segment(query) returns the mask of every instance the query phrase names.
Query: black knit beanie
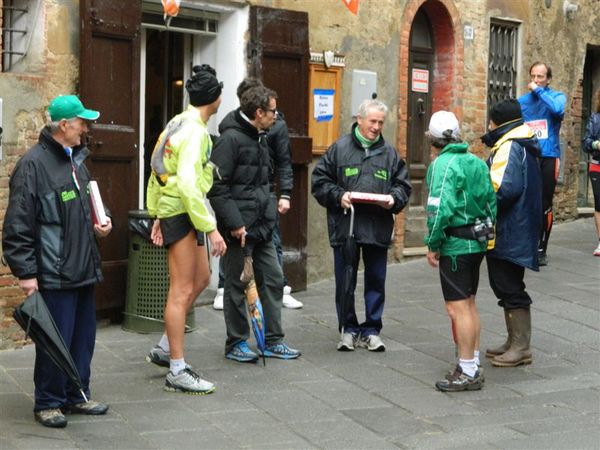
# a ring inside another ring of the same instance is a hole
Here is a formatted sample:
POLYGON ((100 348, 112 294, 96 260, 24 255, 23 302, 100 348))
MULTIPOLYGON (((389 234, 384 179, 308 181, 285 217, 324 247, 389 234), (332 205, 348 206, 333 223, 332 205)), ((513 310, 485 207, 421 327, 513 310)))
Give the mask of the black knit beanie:
POLYGON ((515 99, 506 99, 498 102, 491 107, 489 114, 490 118, 497 126, 501 126, 502 124, 522 118, 522 113, 520 103, 515 99))
POLYGON ((201 106, 213 103, 221 95, 223 83, 218 81, 216 77, 216 72, 210 65, 204 64, 200 66, 195 66, 192 68, 193 74, 191 78, 186 83, 186 89, 190 98, 190 104, 193 106, 201 106))

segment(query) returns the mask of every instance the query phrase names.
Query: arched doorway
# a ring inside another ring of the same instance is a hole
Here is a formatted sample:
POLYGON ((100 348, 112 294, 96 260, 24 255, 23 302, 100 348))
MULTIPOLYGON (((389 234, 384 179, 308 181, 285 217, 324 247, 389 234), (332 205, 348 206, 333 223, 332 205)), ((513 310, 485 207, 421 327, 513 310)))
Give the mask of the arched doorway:
POLYGON ((422 8, 416 14, 411 29, 409 45, 409 79, 408 106, 408 144, 407 161, 409 169, 409 174, 413 188, 409 206, 410 212, 406 225, 405 242, 405 247, 422 247, 425 224, 425 208, 427 193, 425 182, 425 178, 427 167, 430 161, 428 141, 423 138, 429 122, 431 111, 434 54, 433 39, 430 21, 422 8))
POLYGON ((426 249, 423 245, 423 238, 426 233, 426 223, 425 208, 427 197, 425 177, 430 160, 430 147, 425 135, 432 111, 443 109, 454 111, 460 119, 463 115, 460 100, 463 95, 462 76, 459 75, 463 68, 458 66, 463 59, 463 46, 458 12, 451 0, 427 0, 410 2, 405 9, 402 27, 411 30, 409 34, 402 34, 400 45, 400 110, 406 112, 400 115, 398 126, 398 149, 407 162, 413 188, 413 192, 403 222, 397 222, 397 226, 404 226, 403 230, 396 230, 398 235, 403 234, 404 240, 402 250, 404 256, 425 254, 426 249))

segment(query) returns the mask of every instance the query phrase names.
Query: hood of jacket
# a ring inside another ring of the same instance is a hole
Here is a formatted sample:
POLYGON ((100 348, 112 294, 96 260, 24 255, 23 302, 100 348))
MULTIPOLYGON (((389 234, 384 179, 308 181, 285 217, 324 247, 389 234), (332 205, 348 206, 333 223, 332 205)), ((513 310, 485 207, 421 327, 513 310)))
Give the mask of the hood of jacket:
POLYGON ((240 108, 232 111, 226 115, 219 125, 219 133, 222 134, 229 129, 235 129, 250 137, 254 139, 258 139, 260 135, 265 134, 265 130, 259 130, 246 120, 242 117, 240 108))
POLYGON ((514 126, 504 133, 494 144, 491 150, 493 154, 506 141, 510 140, 518 142, 529 153, 538 159, 541 155, 541 149, 537 138, 531 129, 525 124, 521 123, 520 125, 514 126))
POLYGON ((461 143, 452 143, 448 144, 440 151, 440 155, 446 153, 466 153, 469 147, 468 143, 463 142, 459 142, 461 143))

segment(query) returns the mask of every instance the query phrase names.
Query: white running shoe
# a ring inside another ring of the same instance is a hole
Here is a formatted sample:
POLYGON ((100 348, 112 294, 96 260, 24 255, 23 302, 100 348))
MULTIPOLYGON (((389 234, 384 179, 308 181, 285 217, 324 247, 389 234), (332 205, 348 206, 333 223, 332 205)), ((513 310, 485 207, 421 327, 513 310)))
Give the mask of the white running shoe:
POLYGON ((217 291, 216 295, 213 302, 213 309, 218 310, 223 310, 223 302, 224 288, 218 288, 217 291))
POLYGON ((292 296, 291 295, 291 287, 289 286, 284 286, 283 291, 283 306, 290 309, 298 309, 303 307, 303 303, 297 300, 292 296))
POLYGON ((594 250, 593 255, 596 256, 600 256, 600 241, 596 249, 594 250))
POLYGON ((215 390, 215 386, 213 383, 203 379, 188 365, 187 367, 182 370, 175 376, 170 370, 166 376, 165 387, 166 391, 174 392, 178 391, 194 395, 203 395, 211 393, 215 390))

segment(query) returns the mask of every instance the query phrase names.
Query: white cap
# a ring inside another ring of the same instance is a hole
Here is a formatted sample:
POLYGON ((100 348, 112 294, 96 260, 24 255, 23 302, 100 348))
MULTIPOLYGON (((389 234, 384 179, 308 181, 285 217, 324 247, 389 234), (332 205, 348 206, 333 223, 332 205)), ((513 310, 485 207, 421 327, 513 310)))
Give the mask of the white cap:
POLYGON ((455 115, 451 112, 442 110, 436 112, 431 116, 429 126, 429 132, 432 137, 438 138, 451 137, 443 134, 445 131, 451 131, 453 137, 457 138, 460 134, 459 123, 455 115))

